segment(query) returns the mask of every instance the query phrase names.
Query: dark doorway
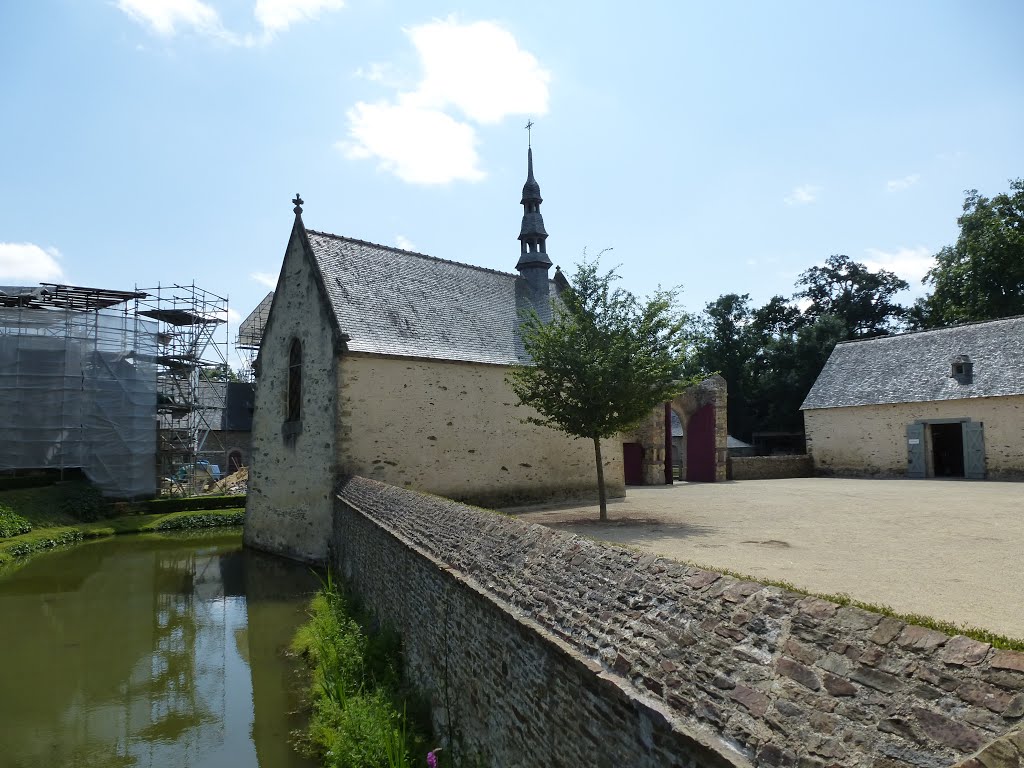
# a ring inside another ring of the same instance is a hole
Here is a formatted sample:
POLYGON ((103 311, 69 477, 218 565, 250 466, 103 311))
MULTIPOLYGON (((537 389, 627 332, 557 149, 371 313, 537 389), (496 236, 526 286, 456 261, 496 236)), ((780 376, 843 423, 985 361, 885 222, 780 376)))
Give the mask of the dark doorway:
POLYGON ((643 470, 643 446, 639 443, 623 443, 623 458, 625 481, 625 485, 640 485, 644 484, 643 470))
POLYGON ((931 424, 932 452, 934 472, 934 477, 964 477, 963 429, 960 423, 950 424, 931 424))
POLYGON ((686 480, 692 482, 714 482, 716 453, 715 440, 715 414, 713 406, 709 404, 702 407, 691 415, 686 426, 686 480))

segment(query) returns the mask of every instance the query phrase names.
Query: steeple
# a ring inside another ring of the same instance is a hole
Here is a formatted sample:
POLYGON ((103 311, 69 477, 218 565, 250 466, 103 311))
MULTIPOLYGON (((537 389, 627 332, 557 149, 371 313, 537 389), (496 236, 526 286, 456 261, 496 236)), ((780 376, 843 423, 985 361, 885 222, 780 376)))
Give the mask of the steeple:
POLYGON ((534 177, 532 147, 528 147, 528 176, 523 188, 521 203, 524 209, 520 234, 518 238, 521 243, 521 254, 516 267, 520 274, 538 287, 543 286, 546 292, 548 270, 552 263, 546 252, 546 241, 547 235, 540 209, 542 201, 539 185, 534 177))

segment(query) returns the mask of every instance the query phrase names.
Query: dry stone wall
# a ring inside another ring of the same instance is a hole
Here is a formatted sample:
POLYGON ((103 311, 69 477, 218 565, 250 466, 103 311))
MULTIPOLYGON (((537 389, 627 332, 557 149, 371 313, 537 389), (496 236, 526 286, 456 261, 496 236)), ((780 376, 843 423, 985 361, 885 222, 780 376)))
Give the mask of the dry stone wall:
POLYGON ((778 479, 806 477, 813 477, 813 464, 810 456, 802 455, 792 456, 734 457, 729 458, 730 480, 778 479))
POLYGON ((1013 745, 1024 718, 1024 656, 961 636, 954 637, 875 614, 584 539, 489 512, 352 477, 340 486, 332 547, 333 562, 381 618, 403 632, 412 677, 431 691, 437 721, 456 732, 456 743, 494 766, 558 765, 657 766, 737 765, 818 767, 831 766, 953 766, 1001 739, 1013 745))

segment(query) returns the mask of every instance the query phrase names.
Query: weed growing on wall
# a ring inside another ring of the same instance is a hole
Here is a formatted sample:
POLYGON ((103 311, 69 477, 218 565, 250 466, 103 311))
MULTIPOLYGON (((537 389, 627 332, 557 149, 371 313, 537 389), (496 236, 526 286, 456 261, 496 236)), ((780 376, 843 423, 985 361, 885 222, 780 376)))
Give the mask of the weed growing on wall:
POLYGON ((428 717, 407 715, 407 707, 411 705, 418 711, 415 698, 402 678, 400 641, 396 633, 382 628, 370 633, 359 620, 359 615, 329 576, 311 604, 309 621, 299 629, 292 643, 292 650, 305 658, 312 668, 311 715, 308 735, 314 749, 328 768, 406 768, 426 765, 428 717))

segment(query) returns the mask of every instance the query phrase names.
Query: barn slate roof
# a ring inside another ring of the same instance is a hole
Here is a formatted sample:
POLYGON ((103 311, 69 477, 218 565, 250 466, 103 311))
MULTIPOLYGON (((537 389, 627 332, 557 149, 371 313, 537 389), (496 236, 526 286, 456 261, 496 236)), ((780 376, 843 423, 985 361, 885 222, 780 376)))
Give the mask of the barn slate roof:
POLYGON ((1024 316, 838 344, 829 358, 803 403, 802 410, 868 405, 1016 395, 1024 395, 1024 316), (969 383, 962 383, 951 376, 953 359, 961 355, 967 355, 973 364, 973 376, 969 383))
POLYGON ((553 281, 549 280, 548 296, 538 300, 532 296, 526 280, 518 275, 450 261, 404 250, 307 229, 306 233, 341 332, 348 335, 348 350, 378 354, 509 365, 529 362, 519 331, 521 312, 532 308, 543 314, 550 298, 558 295, 553 281))

